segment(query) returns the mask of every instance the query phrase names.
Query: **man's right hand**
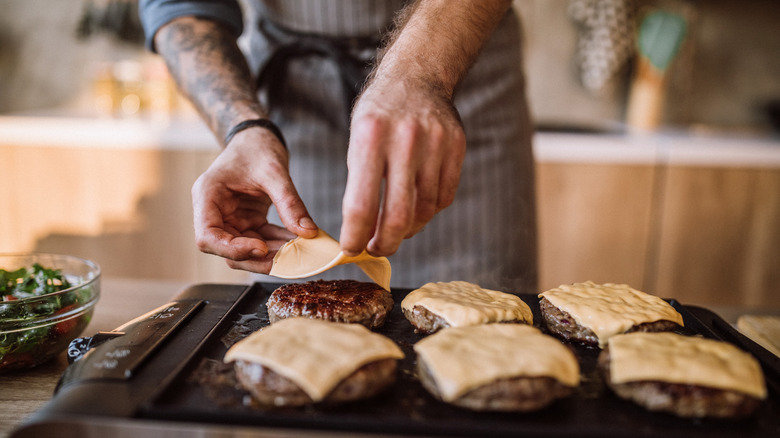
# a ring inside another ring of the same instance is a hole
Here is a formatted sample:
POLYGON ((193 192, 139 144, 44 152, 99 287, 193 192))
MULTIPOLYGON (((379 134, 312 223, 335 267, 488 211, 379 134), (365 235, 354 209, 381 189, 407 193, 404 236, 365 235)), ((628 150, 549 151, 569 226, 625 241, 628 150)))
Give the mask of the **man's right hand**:
POLYGON ((231 268, 266 274, 270 271, 275 253, 287 241, 297 236, 312 238, 317 235, 317 227, 310 217, 289 176, 287 151, 271 132, 263 128, 256 127, 242 131, 236 135, 211 165, 197 180, 192 189, 195 234, 197 245, 201 251, 226 258, 231 268), (271 204, 275 205, 285 228, 268 223, 267 214, 271 204))

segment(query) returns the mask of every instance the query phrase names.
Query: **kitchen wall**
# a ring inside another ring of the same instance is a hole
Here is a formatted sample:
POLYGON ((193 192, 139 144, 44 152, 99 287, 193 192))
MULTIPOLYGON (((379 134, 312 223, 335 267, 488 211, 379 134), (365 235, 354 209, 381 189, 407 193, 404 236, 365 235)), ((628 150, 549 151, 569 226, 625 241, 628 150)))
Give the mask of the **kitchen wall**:
MULTIPOLYGON (((686 43, 670 68, 668 80, 670 98, 666 102, 663 124, 673 127, 707 127, 715 129, 745 130, 766 129, 768 124, 761 107, 771 98, 780 99, 780 39, 776 17, 780 16, 780 3, 775 0, 634 0, 640 14, 647 11, 649 6, 659 5, 686 15, 689 31, 686 43)), ((141 48, 102 35, 86 40, 76 40, 76 30, 87 2, 82 0, 5 0, 0 18, 0 113, 49 109, 53 107, 74 106, 89 94, 96 67, 103 61, 148 57, 141 48)), ((538 124, 545 127, 616 128, 622 123, 631 72, 629 65, 609 87, 594 93, 585 90, 580 84, 573 59, 579 35, 569 14, 571 0, 514 0, 525 22, 528 83, 532 109, 538 124)))
MULTIPOLYGON (((780 4, 775 0, 635 0, 636 16, 641 18, 655 7, 681 14, 687 21, 687 35, 678 55, 669 68, 667 78, 668 94, 661 123, 672 128, 699 128, 737 130, 768 129, 768 119, 763 108, 770 99, 780 99, 780 34, 777 30, 780 4)), ((612 85, 596 93, 588 92, 580 85, 572 57, 577 45, 578 35, 569 14, 572 2, 568 0, 516 0, 515 4, 525 19, 528 49, 527 64, 530 97, 535 116, 541 125, 558 125, 613 126, 613 122, 622 122, 632 74, 630 65, 612 85)))

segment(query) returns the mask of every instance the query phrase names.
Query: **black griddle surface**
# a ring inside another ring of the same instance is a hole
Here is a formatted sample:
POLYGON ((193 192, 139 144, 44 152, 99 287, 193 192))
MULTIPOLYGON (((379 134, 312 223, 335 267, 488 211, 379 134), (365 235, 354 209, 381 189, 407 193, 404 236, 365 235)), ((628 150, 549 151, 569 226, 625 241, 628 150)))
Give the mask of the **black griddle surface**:
MULTIPOLYGON (((606 387, 595 365, 599 349, 573 345, 581 367, 582 383, 573 396, 556 402, 543 410, 531 413, 506 413, 474 412, 440 402, 427 393, 416 378, 414 344, 423 336, 415 333, 401 312, 400 303, 409 290, 393 290, 396 305, 384 326, 377 331, 395 340, 407 356, 401 364, 397 383, 386 392, 372 399, 334 406, 313 406, 291 409, 264 408, 251 404, 249 395, 232 385, 232 371, 220 364, 231 343, 268 324, 265 303, 269 295, 279 284, 256 283, 245 293, 196 349, 150 399, 141 404, 135 415, 141 418, 169 421, 204 422, 217 424, 412 435, 562 437, 647 437, 780 436, 780 411, 777 358, 742 336, 714 314, 705 309, 683 305, 673 300, 669 301, 683 316, 686 326, 682 333, 726 340, 748 350, 762 362, 771 393, 755 415, 743 420, 684 419, 661 413, 653 413, 613 395, 606 387), (208 366, 220 370, 220 378, 206 384, 199 377, 208 366)), ((520 295, 534 312, 534 325, 542 327, 537 295, 520 295)))

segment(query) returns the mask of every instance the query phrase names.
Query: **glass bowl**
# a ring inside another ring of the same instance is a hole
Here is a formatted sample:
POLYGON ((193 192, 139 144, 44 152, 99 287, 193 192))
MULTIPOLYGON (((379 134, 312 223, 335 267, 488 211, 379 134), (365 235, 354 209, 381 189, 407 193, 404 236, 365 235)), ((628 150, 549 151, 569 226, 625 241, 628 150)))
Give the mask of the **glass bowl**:
POLYGON ((18 298, 8 295, 0 296, 0 373, 34 367, 54 357, 67 348, 68 344, 84 330, 90 321, 100 294, 100 267, 92 261, 72 256, 40 253, 0 254, 0 269, 7 271, 14 271, 21 268, 32 270, 33 264, 38 264, 47 269, 57 269, 70 284, 69 288, 36 296, 18 298))

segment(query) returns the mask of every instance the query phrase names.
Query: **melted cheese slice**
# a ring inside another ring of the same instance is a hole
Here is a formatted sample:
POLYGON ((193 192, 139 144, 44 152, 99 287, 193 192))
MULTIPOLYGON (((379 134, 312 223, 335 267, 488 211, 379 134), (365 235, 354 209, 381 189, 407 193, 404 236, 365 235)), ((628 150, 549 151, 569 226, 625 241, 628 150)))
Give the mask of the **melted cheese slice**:
POLYGON ((517 296, 502 292, 482 288, 475 284, 462 281, 428 283, 408 294, 401 303, 403 309, 410 311, 416 306, 421 306, 442 318, 452 327, 475 325, 495 322, 519 320, 532 325, 533 317, 530 307, 517 296))
POLYGON ((309 277, 321 273, 339 265, 350 263, 354 263, 364 271, 373 281, 386 290, 390 291, 391 265, 386 257, 373 257, 365 251, 357 256, 349 257, 342 252, 339 243, 324 231, 320 230, 317 237, 309 239, 298 237, 284 244, 275 256, 269 275, 286 279, 296 279, 309 277))
POLYGON ((280 321, 250 335, 232 346, 225 355, 224 362, 241 360, 260 364, 293 381, 316 402, 320 401, 331 392, 333 388, 363 365, 386 358, 401 359, 405 356, 398 346, 389 338, 372 332, 360 324, 347 324, 307 318, 288 318, 280 321))
POLYGON ((737 326, 738 330, 780 358, 780 317, 765 315, 741 315, 737 320, 737 326))
POLYGON ((579 365, 573 353, 559 341, 531 326, 520 324, 488 324, 479 326, 446 328, 415 343, 414 350, 429 369, 443 400, 451 402, 470 390, 492 382, 498 379, 523 376, 530 377, 551 377, 568 386, 577 386, 580 380, 579 365))
POLYGON ((610 341, 609 346, 611 358, 611 381, 616 384, 640 381, 659 381, 682 384, 690 384, 736 391, 762 399, 766 397, 766 388, 763 375, 758 361, 748 354, 728 343, 699 337, 692 337, 669 333, 647 333, 638 332, 614 336, 610 341))
POLYGON ((612 336, 623 333, 634 325, 664 320, 671 321, 683 326, 682 316, 668 303, 662 299, 622 284, 596 284, 591 281, 560 286, 542 293, 538 297, 544 297, 554 306, 571 315, 581 326, 589 328, 598 336, 600 346, 604 347, 612 336))

